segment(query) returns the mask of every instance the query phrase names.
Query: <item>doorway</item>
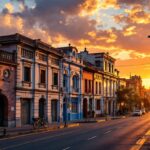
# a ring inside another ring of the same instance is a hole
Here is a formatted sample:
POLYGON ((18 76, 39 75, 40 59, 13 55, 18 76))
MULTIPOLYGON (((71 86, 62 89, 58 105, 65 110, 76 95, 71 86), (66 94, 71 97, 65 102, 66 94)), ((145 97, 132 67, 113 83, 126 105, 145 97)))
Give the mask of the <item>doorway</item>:
POLYGON ((87 118, 88 113, 87 108, 87 104, 88 106, 87 101, 87 99, 85 97, 83 100, 83 118, 87 118))
POLYGON ((6 96, 2 94, 0 94, 0 126, 5 126, 8 121, 8 100, 6 96))
POLYGON ((21 102, 21 121, 22 125, 30 124, 30 114, 31 112, 30 111, 31 99, 22 99, 21 102))
POLYGON ((56 100, 52 100, 51 103, 51 112, 52 118, 52 122, 57 122, 58 120, 58 107, 57 109, 58 105, 58 101, 56 100))
POLYGON ((45 99, 43 98, 42 97, 39 101, 39 116, 40 118, 44 118, 45 116, 45 99))

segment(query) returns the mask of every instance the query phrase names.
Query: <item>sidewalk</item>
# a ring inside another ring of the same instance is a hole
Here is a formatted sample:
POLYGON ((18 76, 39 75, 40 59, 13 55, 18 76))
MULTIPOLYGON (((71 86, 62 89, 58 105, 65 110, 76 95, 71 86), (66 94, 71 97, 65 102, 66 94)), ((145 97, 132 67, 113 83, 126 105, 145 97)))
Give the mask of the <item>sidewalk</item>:
POLYGON ((104 116, 106 117, 101 117, 91 118, 87 118, 80 120, 74 122, 81 123, 91 123, 102 122, 110 120, 118 119, 122 119, 128 117, 126 116, 104 116))
MULTIPOLYGON (((52 131, 60 129, 65 128, 65 127, 64 123, 55 123, 53 124, 49 124, 48 127, 44 128, 34 129, 32 125, 26 125, 22 127, 11 128, 5 127, 0 127, 0 138, 5 138, 12 137, 25 134, 29 134, 42 132, 47 131, 52 131), (6 129, 6 133, 3 132, 5 132, 4 129, 6 129)), ((77 123, 69 122, 71 123, 67 123, 67 128, 76 127, 77 127, 81 124, 77 123)))

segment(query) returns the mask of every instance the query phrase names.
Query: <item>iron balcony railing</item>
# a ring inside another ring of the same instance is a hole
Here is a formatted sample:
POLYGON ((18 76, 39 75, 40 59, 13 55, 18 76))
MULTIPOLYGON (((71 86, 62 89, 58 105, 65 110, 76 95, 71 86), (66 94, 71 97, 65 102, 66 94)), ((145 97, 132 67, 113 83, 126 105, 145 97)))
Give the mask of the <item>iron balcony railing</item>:
POLYGON ((1 62, 12 63, 16 63, 15 54, 15 52, 13 52, 13 53, 1 50, 0 51, 0 60, 1 62))

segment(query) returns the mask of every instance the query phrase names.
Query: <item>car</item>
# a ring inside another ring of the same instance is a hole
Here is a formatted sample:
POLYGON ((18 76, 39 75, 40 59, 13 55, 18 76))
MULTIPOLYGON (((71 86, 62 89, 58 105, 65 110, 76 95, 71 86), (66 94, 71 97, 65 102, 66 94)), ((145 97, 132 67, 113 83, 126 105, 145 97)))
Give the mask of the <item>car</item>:
POLYGON ((136 110, 134 111, 133 111, 132 115, 135 116, 142 116, 142 111, 140 110, 136 110))

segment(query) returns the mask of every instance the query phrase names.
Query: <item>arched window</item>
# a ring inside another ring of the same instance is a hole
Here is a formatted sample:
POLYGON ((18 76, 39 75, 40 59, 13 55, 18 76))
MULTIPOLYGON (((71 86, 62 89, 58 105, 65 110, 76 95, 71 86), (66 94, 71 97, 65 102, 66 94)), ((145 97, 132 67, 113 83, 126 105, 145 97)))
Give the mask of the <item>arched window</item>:
POLYGON ((73 89, 77 91, 78 91, 79 87, 79 79, 78 75, 74 75, 73 78, 73 89))

